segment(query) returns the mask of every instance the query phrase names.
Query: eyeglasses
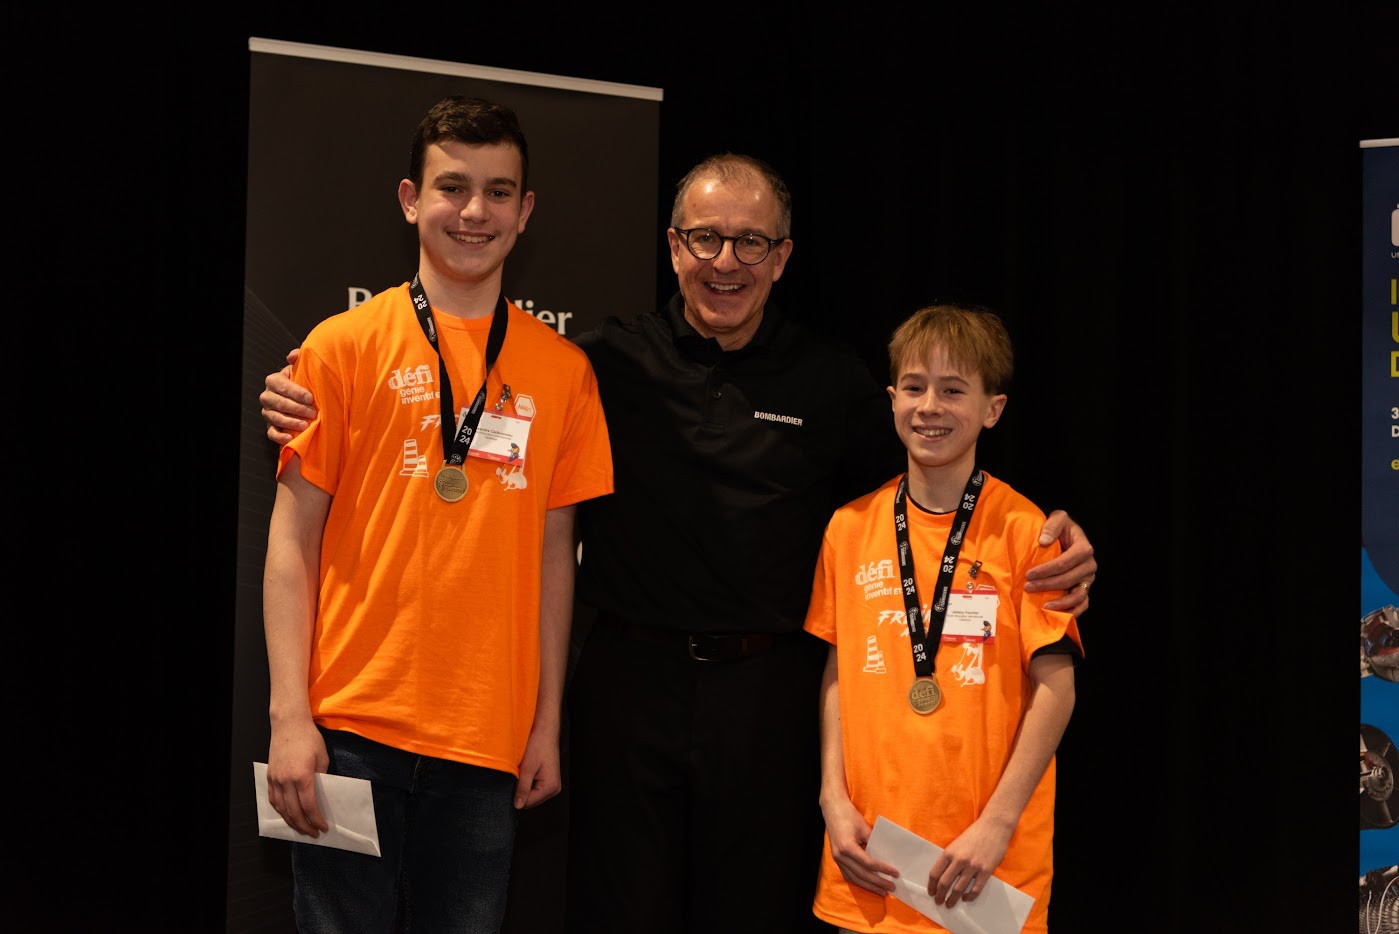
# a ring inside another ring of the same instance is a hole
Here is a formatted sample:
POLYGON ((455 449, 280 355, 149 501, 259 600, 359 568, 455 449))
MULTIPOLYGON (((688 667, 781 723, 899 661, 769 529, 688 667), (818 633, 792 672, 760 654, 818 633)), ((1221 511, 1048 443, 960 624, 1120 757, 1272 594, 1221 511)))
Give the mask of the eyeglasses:
POLYGON ((685 229, 675 227, 676 232, 683 238, 690 252, 699 260, 710 260, 719 256, 726 241, 734 242, 734 254, 739 261, 747 265, 755 265, 764 261, 774 247, 788 238, 771 239, 760 234, 746 233, 736 237, 724 237, 708 227, 685 229))

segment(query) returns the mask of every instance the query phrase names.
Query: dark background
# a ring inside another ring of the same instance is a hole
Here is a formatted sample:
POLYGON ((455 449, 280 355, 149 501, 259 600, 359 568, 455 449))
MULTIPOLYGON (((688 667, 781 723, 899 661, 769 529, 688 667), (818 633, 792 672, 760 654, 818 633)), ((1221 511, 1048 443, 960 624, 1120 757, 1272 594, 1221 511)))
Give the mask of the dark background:
MULTIPOLYGON (((762 156, 786 175, 795 196, 794 259, 773 297, 796 317, 848 337, 882 373, 884 340, 900 317, 937 298, 971 298, 1002 310, 1017 342, 1019 371, 1006 416, 985 445, 986 465, 1044 506, 1068 508, 1089 532, 1103 568, 1086 618, 1078 708, 1061 749, 1054 923, 1057 930, 1337 930, 1349 928, 1356 881, 1355 775, 1361 139, 1399 136, 1395 5, 1375 2, 1304 10, 1083 12, 951 9, 898 15, 870 3, 816 15, 795 4, 616 7, 563 14, 512 7, 208 10, 198 21, 25 16, 14 28, 39 63, 37 108, 11 138, 15 201, 51 222, 24 240, 46 260, 15 309, 43 326, 18 377, 63 375, 78 391, 41 409, 56 436, 39 485, 15 485, 20 507, 54 505, 15 579, 54 610, 16 612, 13 699, 19 893, 19 930, 223 931, 239 420, 245 392, 240 373, 250 36, 662 87, 657 302, 674 281, 660 244, 675 180, 698 158, 726 148, 762 156)), ((285 217, 309 238, 351 236, 291 203, 285 217)))

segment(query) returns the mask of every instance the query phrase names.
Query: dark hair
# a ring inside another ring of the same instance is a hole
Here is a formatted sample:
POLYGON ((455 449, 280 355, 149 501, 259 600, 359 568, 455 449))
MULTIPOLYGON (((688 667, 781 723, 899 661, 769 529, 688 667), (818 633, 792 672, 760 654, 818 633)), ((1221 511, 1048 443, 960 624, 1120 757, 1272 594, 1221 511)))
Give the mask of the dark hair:
POLYGON ((771 166, 756 157, 730 153, 723 153, 706 158, 690 170, 679 182, 672 209, 671 226, 680 227, 685 223, 683 201, 690 188, 701 179, 714 178, 726 182, 758 180, 772 192, 779 207, 777 237, 784 239, 790 236, 792 207, 791 195, 783 179, 771 166))
POLYGON ((897 385, 901 368, 910 360, 926 360, 936 346, 941 346, 952 363, 969 368, 979 374, 986 392, 993 395, 1008 392, 1013 374, 1013 351, 1010 337, 1000 318, 991 310, 982 306, 946 303, 921 308, 897 327, 889 344, 891 382, 897 385))
POLYGON ((522 163, 521 193, 528 191, 529 158, 527 142, 514 111, 507 107, 479 98, 458 95, 447 97, 434 104, 418 124, 411 148, 408 178, 421 190, 425 152, 429 146, 444 140, 462 142, 470 145, 513 144, 520 152, 522 163))

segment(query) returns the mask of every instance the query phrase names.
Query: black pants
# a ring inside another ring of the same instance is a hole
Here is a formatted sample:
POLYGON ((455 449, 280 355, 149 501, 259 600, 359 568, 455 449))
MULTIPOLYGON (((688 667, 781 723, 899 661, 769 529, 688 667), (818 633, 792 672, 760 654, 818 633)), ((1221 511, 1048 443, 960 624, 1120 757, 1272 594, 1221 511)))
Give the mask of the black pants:
POLYGON ((818 695, 826 645, 803 632, 781 637, 770 648, 749 657, 720 661, 694 661, 687 653, 683 636, 670 643, 638 639, 604 619, 592 628, 578 660, 569 693, 570 725, 568 931, 616 934, 803 934, 833 930, 810 913, 822 847, 823 824, 817 799, 820 785, 818 695))

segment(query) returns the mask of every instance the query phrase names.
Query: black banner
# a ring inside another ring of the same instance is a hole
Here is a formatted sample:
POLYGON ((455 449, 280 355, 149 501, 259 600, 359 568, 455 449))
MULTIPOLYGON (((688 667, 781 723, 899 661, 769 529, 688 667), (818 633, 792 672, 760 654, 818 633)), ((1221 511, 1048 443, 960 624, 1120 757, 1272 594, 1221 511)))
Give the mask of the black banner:
MULTIPOLYGON (((395 191, 406 174, 414 127, 433 103, 450 93, 480 96, 511 107, 518 115, 530 148, 530 187, 537 194, 534 213, 504 267, 504 292, 509 299, 571 338, 610 314, 629 315, 655 306, 657 249, 662 233, 657 221, 660 89, 253 38, 249 42, 251 55, 238 560, 232 712, 227 932, 292 930, 289 844, 258 837, 252 762, 266 762, 269 741, 267 661, 262 622, 262 574, 275 482, 276 446, 266 438, 257 398, 266 375, 278 369, 316 323, 414 277, 418 260, 416 228, 404 221, 395 191)), ((524 823, 516 854, 516 867, 538 857, 524 823)), ((556 868, 526 866, 511 878, 560 878, 556 868)))

